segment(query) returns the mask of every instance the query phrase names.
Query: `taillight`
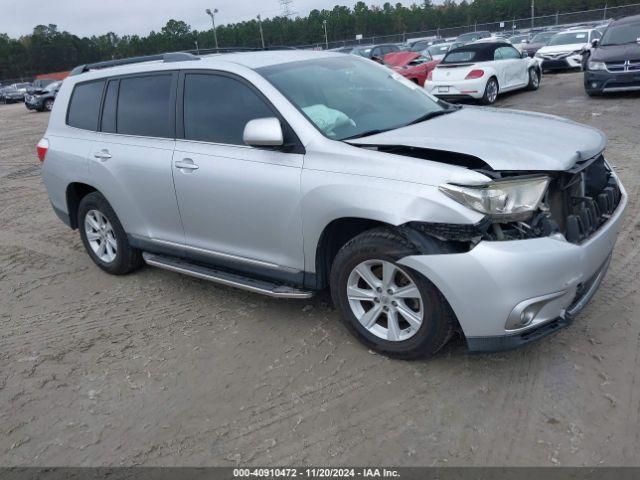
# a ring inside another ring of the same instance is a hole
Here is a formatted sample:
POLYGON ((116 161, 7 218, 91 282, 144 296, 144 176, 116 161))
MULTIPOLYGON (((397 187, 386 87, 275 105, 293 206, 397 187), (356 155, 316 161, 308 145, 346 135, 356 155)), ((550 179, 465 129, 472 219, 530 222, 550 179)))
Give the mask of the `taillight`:
POLYGON ((470 79, 476 79, 480 78, 484 75, 484 71, 480 69, 474 69, 469 72, 465 78, 465 79, 469 80, 470 79))
POLYGON ((38 159, 42 162, 44 162, 48 148, 49 148, 49 142, 46 138, 42 138, 38 143, 36 147, 37 151, 38 159))

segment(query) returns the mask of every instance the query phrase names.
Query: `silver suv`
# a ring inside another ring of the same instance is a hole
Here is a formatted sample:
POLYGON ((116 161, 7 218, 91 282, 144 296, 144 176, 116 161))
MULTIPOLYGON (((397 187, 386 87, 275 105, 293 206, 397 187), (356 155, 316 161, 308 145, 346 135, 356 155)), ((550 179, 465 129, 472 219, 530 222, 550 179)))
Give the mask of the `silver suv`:
POLYGON ((471 351, 490 351, 515 347, 565 327, 597 290, 609 263, 626 201, 625 191, 603 156, 606 139, 598 130, 548 115, 473 107, 456 107, 435 98, 387 68, 358 57, 334 53, 275 51, 203 56, 178 53, 77 67, 59 91, 45 136, 38 144, 43 179, 56 214, 73 229, 77 228, 91 260, 108 273, 125 274, 147 264, 276 297, 305 298, 328 286, 348 328, 367 346, 390 356, 409 358, 434 354, 458 330, 464 335, 471 351))

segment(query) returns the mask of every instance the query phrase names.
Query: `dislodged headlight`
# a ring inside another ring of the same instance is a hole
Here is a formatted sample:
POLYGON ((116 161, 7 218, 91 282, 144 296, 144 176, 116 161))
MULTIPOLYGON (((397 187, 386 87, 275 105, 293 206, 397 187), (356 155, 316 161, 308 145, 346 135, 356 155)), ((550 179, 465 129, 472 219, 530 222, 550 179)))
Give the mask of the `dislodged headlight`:
POLYGON ((528 218, 537 208, 545 193, 549 183, 549 176, 529 176, 524 178, 497 180, 486 184, 475 186, 466 186, 450 184, 440 185, 439 190, 460 203, 474 210, 497 219, 508 221, 528 218))
POLYGON ((588 69, 596 71, 601 70, 606 70, 606 65, 604 62, 596 61, 589 61, 588 64, 588 69))

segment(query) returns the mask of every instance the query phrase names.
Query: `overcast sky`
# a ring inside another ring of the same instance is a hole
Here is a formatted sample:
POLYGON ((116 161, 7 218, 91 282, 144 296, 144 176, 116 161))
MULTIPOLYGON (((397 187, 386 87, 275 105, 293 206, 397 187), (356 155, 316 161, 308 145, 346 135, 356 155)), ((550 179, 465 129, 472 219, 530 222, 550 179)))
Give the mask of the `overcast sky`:
MULTIPOLYGON (((259 13, 264 18, 278 15, 281 11, 279 0, 22 0, 16 1, 0 0, 0 33, 6 33, 15 38, 32 32, 34 26, 41 24, 56 24, 60 30, 65 30, 80 36, 88 36, 102 34, 112 31, 120 35, 127 34, 147 35, 151 30, 159 31, 169 18, 186 21, 193 29, 202 30, 210 28, 210 19, 205 13, 206 8, 218 8, 219 12, 216 16, 216 24, 232 23, 252 19, 259 13)), ((352 7, 357 0, 293 0, 292 9, 302 15, 306 15, 312 9, 332 8, 336 3, 352 7)), ((367 4, 383 4, 385 0, 365 0, 367 4)), ((419 0, 400 2, 407 5, 419 0)))

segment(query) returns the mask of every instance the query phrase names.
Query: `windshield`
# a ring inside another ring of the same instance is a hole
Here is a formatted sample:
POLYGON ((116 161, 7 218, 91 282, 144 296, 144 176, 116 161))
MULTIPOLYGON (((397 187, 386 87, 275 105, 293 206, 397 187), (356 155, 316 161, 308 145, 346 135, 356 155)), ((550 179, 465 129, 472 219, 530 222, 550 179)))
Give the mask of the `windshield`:
POLYGON ((450 45, 448 44, 437 44, 439 45, 434 45, 429 48, 428 51, 432 56, 440 55, 445 55, 449 49, 450 45))
POLYGON ((48 92, 51 92, 55 90, 59 87, 61 82, 53 82, 46 86, 44 90, 48 92))
POLYGON ((640 22, 636 23, 630 23, 610 26, 605 32, 602 39, 601 44, 603 46, 617 45, 633 43, 640 43, 640 22))
POLYGON ((399 128, 429 114, 442 112, 448 110, 417 85, 392 71, 374 63, 351 57, 338 58, 325 58, 280 64, 256 69, 285 96, 328 138, 339 140, 399 128))
POLYGON ((372 47, 367 47, 369 48, 357 48, 355 49, 350 53, 358 55, 365 57, 368 57, 372 49, 372 47))
POLYGON ((561 33, 556 35, 550 40, 548 44, 549 46, 558 45, 583 44, 588 42, 588 32, 582 31, 572 32, 561 33))
POLYGON ((547 43, 552 37, 556 35, 555 33, 541 33, 536 35, 531 39, 531 43, 547 43))

